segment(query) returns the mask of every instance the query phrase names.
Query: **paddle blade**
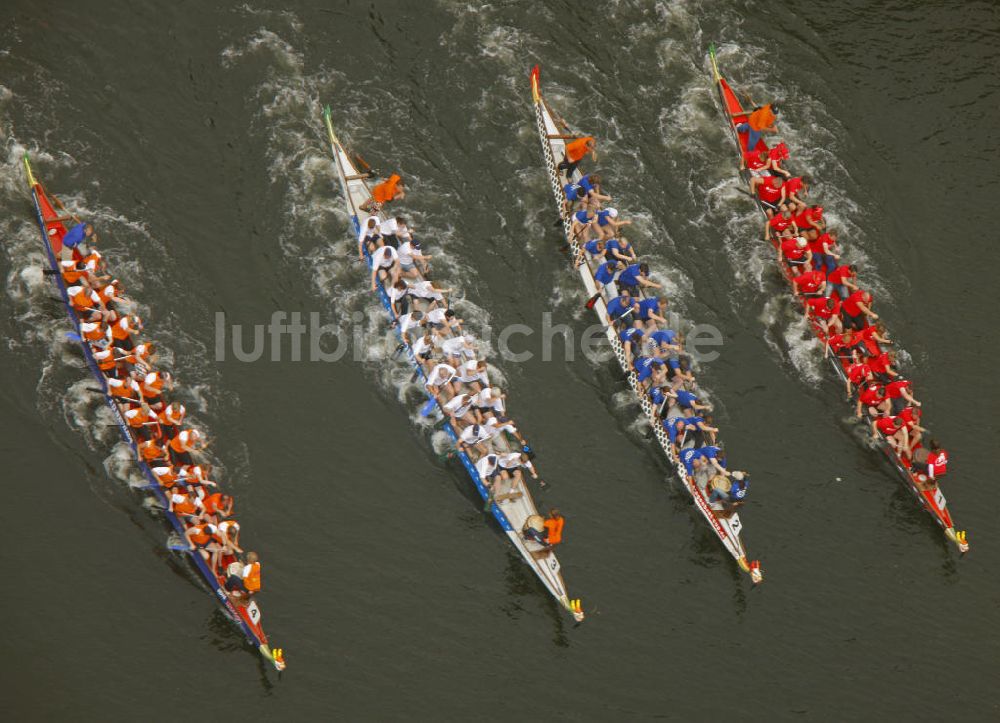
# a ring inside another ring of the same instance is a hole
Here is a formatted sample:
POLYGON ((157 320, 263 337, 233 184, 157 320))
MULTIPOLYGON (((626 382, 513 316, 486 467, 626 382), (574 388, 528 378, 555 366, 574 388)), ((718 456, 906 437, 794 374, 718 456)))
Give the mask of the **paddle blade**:
POLYGON ((82 343, 82 339, 77 333, 73 332, 66 332, 65 336, 68 340, 79 343, 82 343))
POLYGON ((421 409, 420 412, 420 416, 425 417, 429 416, 433 412, 435 408, 437 403, 436 399, 431 398, 421 409))

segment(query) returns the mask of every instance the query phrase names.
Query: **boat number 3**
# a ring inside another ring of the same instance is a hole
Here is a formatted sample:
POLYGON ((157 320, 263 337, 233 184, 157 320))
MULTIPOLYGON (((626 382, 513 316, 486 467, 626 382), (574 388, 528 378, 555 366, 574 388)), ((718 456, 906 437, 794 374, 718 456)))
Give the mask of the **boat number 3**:
POLYGON ((258 624, 260 620, 261 616, 259 609, 254 601, 252 601, 247 605, 246 610, 247 614, 250 620, 254 624, 258 624))
POLYGON ((559 563, 557 559, 554 555, 550 555, 548 559, 548 565, 553 573, 559 572, 560 567, 559 563))

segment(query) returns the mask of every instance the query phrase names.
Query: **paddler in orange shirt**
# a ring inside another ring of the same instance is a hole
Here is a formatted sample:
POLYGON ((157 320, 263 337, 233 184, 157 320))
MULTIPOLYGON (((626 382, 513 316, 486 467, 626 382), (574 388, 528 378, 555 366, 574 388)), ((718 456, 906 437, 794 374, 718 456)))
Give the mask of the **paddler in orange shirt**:
POLYGON ((742 133, 747 132, 747 152, 755 150, 764 133, 776 133, 775 125, 778 112, 778 106, 770 104, 755 108, 750 114, 747 121, 736 126, 737 132, 742 133))
POLYGON ((383 207, 387 203, 405 198, 405 187, 399 174, 392 174, 389 178, 373 187, 371 192, 371 196, 359 209, 368 212, 376 212, 383 207))
POLYGON ((573 174, 579 164, 589 152, 591 159, 596 162, 597 158, 596 147, 596 142, 594 138, 590 136, 584 136, 568 141, 565 145, 565 154, 563 160, 558 164, 557 168, 564 171, 567 180, 571 180, 573 174))

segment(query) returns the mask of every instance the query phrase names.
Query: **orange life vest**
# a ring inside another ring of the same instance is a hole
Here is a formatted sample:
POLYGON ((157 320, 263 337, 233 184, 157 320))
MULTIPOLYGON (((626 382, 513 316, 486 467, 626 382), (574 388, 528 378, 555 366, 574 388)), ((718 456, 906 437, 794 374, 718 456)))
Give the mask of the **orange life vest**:
POLYGON ((558 545, 561 541, 561 537, 564 525, 564 518, 560 516, 558 517, 545 519, 544 524, 546 531, 546 539, 549 545, 558 545))
POLYGON ((111 327, 113 338, 119 341, 123 341, 137 330, 131 326, 130 317, 124 316, 111 327))
POLYGON ((82 286, 74 286, 67 289, 71 304, 78 310, 84 310, 93 308, 96 303, 90 291, 82 286))
POLYGON ((130 379, 127 381, 113 378, 109 378, 107 381, 109 391, 112 396, 123 397, 136 398, 138 390, 135 381, 130 379))
POLYGON ((60 267, 63 279, 68 284, 75 284, 85 275, 85 271, 76 268, 76 262, 71 259, 60 261, 60 267))
POLYGON ((152 472, 160 485, 168 489, 174 485, 179 478, 172 466, 159 466, 152 468, 152 472))
POLYGON ((190 538, 195 545, 200 546, 204 546, 213 541, 216 537, 214 526, 207 524, 202 524, 189 529, 195 533, 190 538))
POLYGON ((751 129, 758 131, 768 128, 773 125, 776 120, 776 115, 772 112, 770 103, 752 112, 747 121, 751 129))
POLYGON ((172 496, 171 500, 173 504, 173 510, 176 515, 194 515, 197 511, 197 507, 188 495, 179 493, 172 496))
POLYGON ((90 254, 82 259, 84 264, 89 271, 96 272, 100 266, 102 258, 98 251, 92 251, 90 254))
POLYGON ((177 453, 184 453, 192 450, 195 438, 196 430, 183 430, 176 435, 169 443, 171 449, 177 453))
POLYGON ((205 511, 209 514, 217 514, 223 506, 222 501, 222 493, 216 492, 204 498, 204 503, 205 511))
POLYGON ((243 575, 244 585, 249 592, 256 592, 260 590, 261 586, 261 567, 258 561, 244 567, 243 575))
POLYGON ((94 358, 97 363, 100 370, 105 372, 113 370, 116 368, 117 363, 115 359, 113 350, 109 349, 104 349, 102 350, 97 350, 92 352, 94 358))
POLYGON ((160 447, 152 440, 148 440, 139 446, 139 451, 141 456, 147 463, 164 457, 164 450, 160 447))
POLYGON ((372 192, 372 198, 379 203, 387 203, 393 199, 397 191, 397 187, 402 178, 397 174, 392 174, 387 180, 373 187, 372 192))
POLYGON ((173 402, 166 406, 158 416, 160 423, 172 426, 177 426, 181 424, 185 416, 186 410, 184 406, 177 402, 173 402))
POLYGON ((108 284, 99 290, 98 294, 104 303, 106 304, 110 302, 112 298, 116 296, 117 290, 113 284, 108 284))
POLYGON ((165 381, 161 372, 151 372, 145 376, 141 389, 144 397, 149 398, 159 397, 162 393, 163 388, 165 381))
POLYGON ((576 139, 567 143, 565 149, 566 159, 571 163, 575 163, 581 160, 589 151, 587 143, 595 141, 593 137, 588 136, 576 139))
POLYGON ((140 428, 146 424, 146 423, 154 420, 155 416, 147 412, 141 407, 135 407, 135 408, 127 410, 124 415, 126 420, 130 427, 136 428, 140 428))
POLYGON ((81 336, 88 341, 99 341, 105 338, 106 332, 101 323, 97 322, 84 322, 80 324, 81 336))

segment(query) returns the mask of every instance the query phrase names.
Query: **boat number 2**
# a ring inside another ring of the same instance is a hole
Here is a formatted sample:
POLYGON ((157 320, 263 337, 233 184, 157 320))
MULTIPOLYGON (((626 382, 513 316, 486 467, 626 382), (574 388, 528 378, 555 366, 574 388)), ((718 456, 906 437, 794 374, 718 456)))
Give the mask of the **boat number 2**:
POLYGON ((734 514, 729 521, 730 526, 732 530, 735 535, 739 535, 742 528, 742 524, 738 514, 734 514))
POLYGON ((251 622, 255 625, 259 623, 261 616, 259 609, 254 601, 252 601, 247 605, 246 610, 247 614, 251 622))

